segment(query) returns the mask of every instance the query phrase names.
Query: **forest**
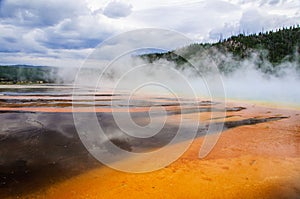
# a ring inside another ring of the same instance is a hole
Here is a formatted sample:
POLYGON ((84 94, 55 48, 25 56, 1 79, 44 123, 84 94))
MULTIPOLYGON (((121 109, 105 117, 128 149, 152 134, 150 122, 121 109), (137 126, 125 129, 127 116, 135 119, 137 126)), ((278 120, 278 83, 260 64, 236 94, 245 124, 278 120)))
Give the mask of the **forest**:
MULTIPOLYGON (((282 28, 274 31, 269 31, 262 33, 246 35, 244 34, 240 34, 226 39, 220 40, 215 43, 195 43, 185 47, 164 53, 155 53, 139 55, 137 56, 148 62, 152 63, 160 59, 165 59, 174 63, 177 68, 183 68, 189 65, 187 60, 192 59, 201 60, 201 57, 209 55, 215 62, 220 71, 224 73, 230 73, 241 64, 241 61, 255 57, 255 61, 256 67, 261 69, 264 73, 275 73, 278 66, 285 62, 291 62, 296 63, 298 69, 300 70, 300 27, 298 25, 286 28, 282 28), (268 67, 265 66, 267 62, 268 67)), ((58 77, 59 67, 43 66, 19 65, 2 65, 0 68, 0 84, 16 84, 47 83, 62 83, 63 80, 58 77)))
POLYGON ((273 31, 269 31, 262 33, 246 35, 245 34, 241 34, 213 43, 195 43, 185 47, 164 53, 154 53, 141 55, 141 57, 151 63, 160 59, 164 59, 176 63, 177 67, 186 66, 187 60, 200 58, 204 55, 209 55, 216 63, 221 72, 232 71, 232 65, 234 60, 236 65, 241 61, 252 58, 255 54, 258 69, 266 63, 270 65, 269 69, 262 72, 270 72, 275 71, 276 67, 285 62, 296 62, 299 68, 300 60, 300 28, 298 24, 297 26, 292 26, 288 28, 283 28, 273 31), (224 58, 232 57, 229 61, 224 58))

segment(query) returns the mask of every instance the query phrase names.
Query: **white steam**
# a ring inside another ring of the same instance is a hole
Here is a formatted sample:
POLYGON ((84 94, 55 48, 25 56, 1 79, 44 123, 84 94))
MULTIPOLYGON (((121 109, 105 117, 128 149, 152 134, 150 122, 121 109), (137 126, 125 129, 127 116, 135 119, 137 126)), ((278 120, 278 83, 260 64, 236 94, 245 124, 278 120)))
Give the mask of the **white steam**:
MULTIPOLYGON (((92 85, 97 82, 99 88, 109 88, 113 87, 118 83, 118 89, 131 90, 137 88, 142 82, 161 82, 170 86, 172 90, 180 94, 185 94, 186 88, 182 86, 182 82, 175 73, 169 72, 171 68, 176 70, 186 79, 198 96, 209 97, 210 91, 207 86, 207 82, 213 82, 216 76, 221 76, 226 96, 229 99, 236 99, 262 101, 284 104, 300 105, 300 88, 299 90, 300 81, 299 62, 284 62, 274 68, 266 59, 261 60, 255 53, 248 59, 240 60, 234 59, 232 55, 217 52, 209 56, 215 60, 216 65, 222 63, 226 66, 220 73, 210 70, 214 64, 205 54, 197 54, 189 59, 196 68, 185 65, 179 69, 174 62, 160 59, 151 63, 136 56, 127 55, 119 58, 110 64, 107 62, 96 62, 85 68, 84 77, 81 77, 81 81, 86 81, 86 85, 92 85), (271 71, 270 73, 265 71, 271 71)), ((77 69, 67 68, 63 68, 59 76, 68 82, 72 82, 76 76, 77 69)), ((145 86, 144 91, 149 91, 160 94, 165 90, 156 86, 145 86)))
MULTIPOLYGON (((299 87, 300 83, 299 72, 297 69, 297 62, 285 62, 277 66, 277 69, 274 74, 267 74, 262 72, 262 70, 257 68, 257 66, 253 60, 247 60, 242 62, 239 69, 229 74, 223 76, 224 85, 227 97, 229 98, 240 99, 253 100, 273 102, 283 104, 289 104, 300 105, 300 89, 299 87)), ((268 66, 268 63, 265 64, 268 66)))

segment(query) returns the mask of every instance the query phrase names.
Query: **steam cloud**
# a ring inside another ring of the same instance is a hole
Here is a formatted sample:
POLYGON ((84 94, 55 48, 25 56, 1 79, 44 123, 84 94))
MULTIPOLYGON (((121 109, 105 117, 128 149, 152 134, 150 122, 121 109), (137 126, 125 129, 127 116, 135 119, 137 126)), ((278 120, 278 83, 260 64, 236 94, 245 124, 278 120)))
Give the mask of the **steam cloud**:
MULTIPOLYGON (((197 70, 189 65, 186 64, 179 68, 175 62, 164 59, 157 60, 152 63, 135 55, 127 55, 120 58, 112 63, 97 60, 96 62, 91 64, 90 68, 86 72, 86 81, 90 81, 89 74, 101 74, 107 65, 108 66, 101 78, 104 79, 100 87, 110 87, 123 77, 122 86, 123 89, 131 89, 135 86, 137 82, 145 81, 162 80, 167 81, 176 88, 180 92, 184 94, 184 90, 181 90, 176 78, 164 70, 164 68, 172 68, 178 70, 183 76, 187 78, 197 95, 208 97, 209 93, 205 83, 205 79, 212 79, 217 75, 221 75, 227 99, 250 100, 272 102, 280 104, 299 105, 300 99, 300 90, 298 87, 300 84, 300 67, 296 57, 296 61, 286 61, 274 67, 266 58, 262 60, 257 53, 253 53, 251 57, 247 59, 239 60, 235 59, 230 53, 226 54, 216 51, 210 58, 205 54, 196 54, 190 58, 197 70), (225 67, 221 69, 220 74, 215 74, 210 70, 213 64, 211 57, 218 66, 222 63, 225 67), (123 75, 129 71, 139 66, 144 66, 144 70, 135 71, 134 75, 123 75)), ((66 83, 70 83, 74 81, 78 68, 65 68, 60 69, 58 73, 60 77, 66 83)), ((163 89, 151 87, 146 89, 153 92, 163 92, 163 89)))

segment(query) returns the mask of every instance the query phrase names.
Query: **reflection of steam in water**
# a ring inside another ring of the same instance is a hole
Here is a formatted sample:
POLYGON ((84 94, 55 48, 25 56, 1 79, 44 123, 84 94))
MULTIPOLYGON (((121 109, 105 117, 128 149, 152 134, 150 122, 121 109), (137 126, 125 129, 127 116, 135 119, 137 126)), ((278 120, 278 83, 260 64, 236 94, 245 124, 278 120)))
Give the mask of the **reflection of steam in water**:
MULTIPOLYGON (((5 94, 0 97, 1 108, 0 117, 1 121, 0 148, 0 183, 3 191, 0 191, 0 196, 10 195, 14 194, 11 188, 17 189, 16 193, 19 191, 28 191, 28 187, 33 187, 39 184, 38 188, 59 179, 75 175, 91 168, 101 166, 97 161, 93 159, 82 144, 77 134, 73 121, 72 113, 49 113, 43 111, 43 107, 48 106, 55 110, 65 106, 60 105, 62 101, 67 104, 66 107, 71 106, 71 95, 66 93, 64 89, 55 90, 55 87, 51 87, 51 97, 48 101, 49 93, 45 92, 45 96, 41 95, 35 95, 34 90, 26 90, 20 94, 9 95, 5 94), (41 112, 29 111, 23 111, 26 108, 34 107, 41 110, 41 112), (17 109, 13 111, 4 109, 13 107, 17 109), (29 179, 35 179, 30 182, 29 179), (25 91, 27 95, 23 95, 25 91)), ((108 138, 99 139, 101 148, 101 142, 111 141, 117 146, 125 150, 138 153, 155 150, 169 143, 175 135, 178 128, 178 116, 184 116, 187 121, 184 126, 184 130, 187 134, 189 130, 189 120, 195 120, 194 114, 196 110, 202 112, 206 118, 202 119, 197 132, 197 136, 204 136, 207 129, 207 124, 212 121, 217 124, 223 118, 215 118, 210 121, 210 113, 219 111, 217 102, 205 101, 194 102, 184 98, 180 108, 177 101, 167 96, 147 96, 143 97, 137 97, 130 102, 130 106, 144 108, 137 112, 131 112, 131 116, 134 122, 141 126, 149 124, 149 115, 147 107, 165 106, 168 118, 165 125, 160 132, 148 138, 142 138, 132 137, 122 132, 115 123, 110 112, 104 113, 98 111, 97 116, 108 138)), ((125 104, 123 99, 127 97, 122 93, 113 95, 108 92, 96 95, 96 106, 105 106, 123 111, 125 104), (119 106, 115 107, 110 106, 111 100, 115 100, 119 106)), ((245 125, 251 125, 284 119, 284 116, 276 117, 272 115, 268 117, 239 119, 238 121, 225 121, 225 129, 233 128, 245 125)), ((228 107, 227 111, 234 113, 245 110, 245 107, 228 107)), ((77 101, 80 106, 89 105, 90 101, 77 101)), ((154 114, 152 118, 154 122, 160 120, 160 114, 154 114)), ((185 141, 184 135, 179 141, 185 141)))
MULTIPOLYGON (((179 100, 183 103, 179 104, 177 99, 171 98, 168 96, 164 97, 150 96, 138 96, 128 101, 129 95, 124 93, 111 93, 111 91, 107 91, 103 93, 98 93, 93 91, 89 92, 83 92, 75 95, 79 96, 79 99, 72 99, 71 91, 72 93, 71 87, 66 87, 64 90, 62 86, 56 87, 45 86, 36 87, 28 89, 28 86, 24 86, 24 90, 20 92, 21 87, 17 86, 16 88, 12 87, 3 89, 0 88, 1 95, 0 99, 1 107, 20 107, 58 107, 71 107, 73 103, 77 106, 89 106, 93 105, 98 106, 107 106, 109 107, 114 106, 119 108, 126 107, 157 107, 161 106, 165 107, 172 106, 197 106, 197 102, 193 102, 190 98, 182 98, 179 100), (35 89, 42 89, 46 92, 35 92, 35 89), (94 96, 93 100, 92 98, 86 96, 94 96), (7 92, 8 88, 11 91, 7 92)), ((210 105, 211 101, 202 101, 204 102, 199 102, 201 106, 210 105)))
MULTIPOLYGON (((0 138, 1 152, 0 164, 1 170, 0 174, 2 186, 6 187, 11 185, 18 186, 26 186, 27 180, 32 175, 39 175, 39 180, 43 181, 44 171, 54 172, 51 175, 67 173, 77 172, 99 165, 90 156, 81 143, 78 137, 72 121, 72 115, 69 113, 43 113, 7 112, 0 114, 2 131, 0 138)), ((109 139, 115 144, 125 150, 139 152, 155 149, 165 145, 174 136, 177 126, 168 123, 160 133, 148 139, 131 138, 120 131, 111 119, 112 115, 105 113, 101 113, 97 115, 101 120, 109 139)), ((284 117, 251 118, 237 121, 231 121, 225 122, 226 129, 246 125, 250 125, 283 119, 284 117)), ((198 131, 198 136, 203 136, 206 129, 203 125, 198 131)))

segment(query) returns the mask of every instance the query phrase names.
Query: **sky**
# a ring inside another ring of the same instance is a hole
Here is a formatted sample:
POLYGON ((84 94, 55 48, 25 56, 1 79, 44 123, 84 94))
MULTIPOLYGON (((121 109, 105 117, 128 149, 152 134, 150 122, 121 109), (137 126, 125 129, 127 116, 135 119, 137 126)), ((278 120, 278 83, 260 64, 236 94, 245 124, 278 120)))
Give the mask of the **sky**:
POLYGON ((0 64, 22 64, 56 66, 80 66, 97 45, 108 38, 127 31, 144 28, 160 28, 174 30, 183 34, 196 42, 213 42, 241 33, 248 34, 277 29, 283 27, 299 24, 300 20, 300 0, 188 0, 75 0, 0 0, 0 64))

